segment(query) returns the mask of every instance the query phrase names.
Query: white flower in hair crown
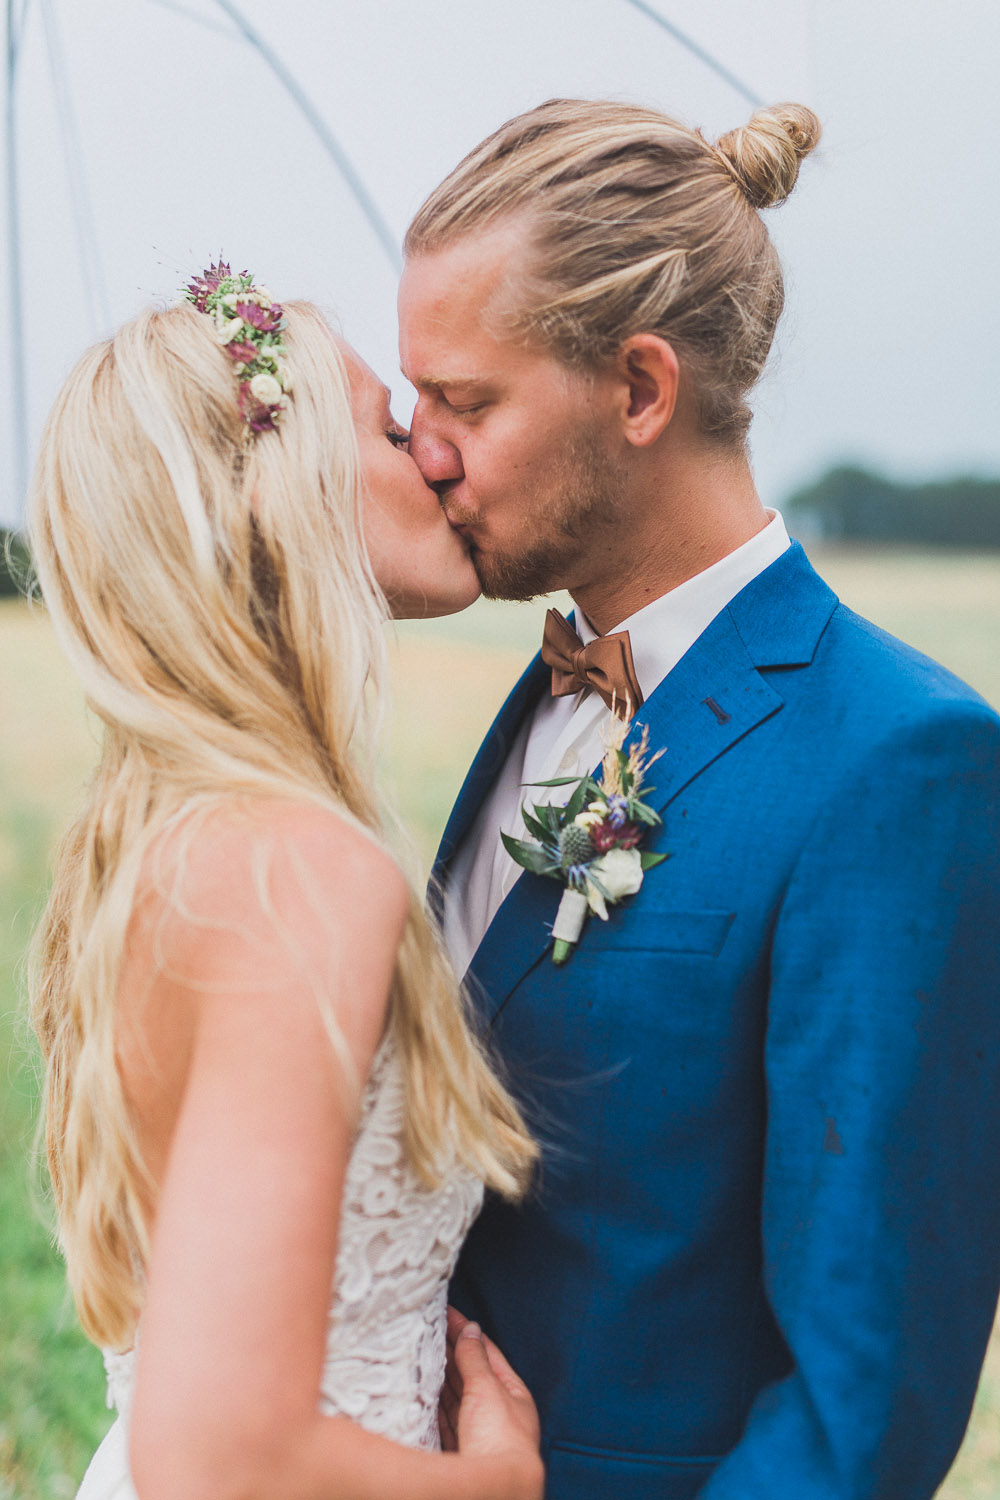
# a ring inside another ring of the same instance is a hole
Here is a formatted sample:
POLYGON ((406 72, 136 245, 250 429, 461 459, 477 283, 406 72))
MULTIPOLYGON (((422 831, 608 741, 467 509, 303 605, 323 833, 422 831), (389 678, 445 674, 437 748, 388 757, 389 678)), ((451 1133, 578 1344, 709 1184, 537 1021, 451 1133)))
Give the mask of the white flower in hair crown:
POLYGON ((629 725, 612 715, 607 733, 607 746, 598 780, 592 777, 560 778, 531 784, 544 787, 576 786, 565 805, 536 804, 532 812, 523 806, 522 815, 531 839, 523 840, 501 833, 504 846, 515 861, 530 872, 558 880, 565 886, 552 931, 554 942, 552 958, 557 965, 565 962, 578 940, 590 912, 607 922, 609 906, 640 890, 645 873, 669 858, 669 854, 641 851, 639 846, 647 831, 662 824, 662 818, 639 795, 656 789, 644 787, 646 772, 665 751, 648 754, 648 725, 628 751, 622 749, 629 725))
POLYGON ((282 331, 286 325, 282 307, 265 287, 256 284, 249 270, 234 276, 228 263, 219 260, 186 286, 184 295, 199 310, 213 316, 217 340, 232 360, 239 383, 239 410, 251 433, 275 429, 292 387, 282 331))

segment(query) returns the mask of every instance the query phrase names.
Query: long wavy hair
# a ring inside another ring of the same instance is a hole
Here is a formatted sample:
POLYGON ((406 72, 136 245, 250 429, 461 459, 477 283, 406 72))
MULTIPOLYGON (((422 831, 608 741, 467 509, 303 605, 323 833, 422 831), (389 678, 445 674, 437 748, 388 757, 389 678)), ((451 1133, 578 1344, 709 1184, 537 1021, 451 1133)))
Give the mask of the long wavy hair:
MULTIPOLYGON (((45 604, 103 730, 103 750, 82 809, 60 848, 50 899, 35 938, 30 984, 32 1021, 45 1059, 45 1144, 69 1278, 84 1330, 99 1344, 120 1348, 131 1342, 142 1302, 150 1223, 150 1182, 116 1061, 120 983, 126 939, 142 869, 173 829, 198 837, 199 817, 246 797, 290 798, 332 810, 385 845, 385 818, 371 781, 372 718, 381 698, 386 607, 368 560, 361 529, 362 486, 344 364, 329 326, 311 304, 291 303, 285 336, 296 387, 278 428, 247 442, 230 361, 214 340, 212 320, 188 305, 146 313, 85 354, 67 381, 47 422, 29 503, 30 542, 45 604)), ((419 1175, 431 1185, 455 1155, 507 1197, 524 1191, 537 1153, 519 1114, 469 1031, 461 995, 412 878, 410 912, 395 968, 389 1015, 405 1063, 407 1152, 419 1175)))

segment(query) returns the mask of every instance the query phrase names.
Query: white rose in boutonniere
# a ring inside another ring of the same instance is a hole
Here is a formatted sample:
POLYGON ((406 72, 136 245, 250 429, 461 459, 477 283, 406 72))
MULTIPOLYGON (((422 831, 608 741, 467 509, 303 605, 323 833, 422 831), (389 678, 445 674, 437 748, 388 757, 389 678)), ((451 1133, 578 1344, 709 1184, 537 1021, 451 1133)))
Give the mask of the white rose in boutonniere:
POLYGON ((606 901, 616 902, 626 896, 634 894, 640 889, 643 879, 642 856, 637 848, 626 849, 614 848, 591 864, 588 871, 587 892, 589 908, 603 920, 608 920, 606 901), (596 876, 600 883, 600 890, 591 877, 596 876))

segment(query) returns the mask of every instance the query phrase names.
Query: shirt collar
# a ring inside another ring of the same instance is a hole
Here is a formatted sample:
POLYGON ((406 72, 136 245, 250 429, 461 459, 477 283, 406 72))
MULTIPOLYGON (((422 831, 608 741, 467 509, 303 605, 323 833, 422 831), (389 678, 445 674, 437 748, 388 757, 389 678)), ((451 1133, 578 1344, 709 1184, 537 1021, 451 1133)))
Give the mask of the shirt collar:
MULTIPOLYGON (((789 548, 790 540, 781 514, 772 510, 766 527, 728 555, 629 616, 615 630, 628 631, 636 676, 644 696, 648 698, 667 674, 674 668, 711 622, 739 593, 789 548)), ((598 635, 578 605, 575 611, 577 633, 586 645, 598 635)))

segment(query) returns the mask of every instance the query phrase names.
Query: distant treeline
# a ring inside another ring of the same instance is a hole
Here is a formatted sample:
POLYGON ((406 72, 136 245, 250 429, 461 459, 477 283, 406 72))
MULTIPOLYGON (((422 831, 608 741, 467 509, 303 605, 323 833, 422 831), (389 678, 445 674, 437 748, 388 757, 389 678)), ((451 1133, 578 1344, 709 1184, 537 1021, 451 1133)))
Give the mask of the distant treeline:
MULTIPOLYGON (((1000 549, 1000 479, 961 477, 921 484, 898 483, 858 467, 843 466, 832 469, 821 480, 790 495, 782 509, 825 539, 1000 549)), ((27 549, 20 535, 0 529, 0 597, 23 593, 30 565, 27 549)))
POLYGON ((813 485, 794 493, 784 508, 811 523, 823 538, 948 546, 1000 548, 1000 480, 964 477, 921 484, 899 484, 857 467, 836 467, 813 485))
POLYGON ((24 593, 30 566, 30 561, 27 549, 20 535, 0 527, 0 598, 24 593))

